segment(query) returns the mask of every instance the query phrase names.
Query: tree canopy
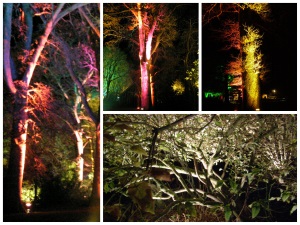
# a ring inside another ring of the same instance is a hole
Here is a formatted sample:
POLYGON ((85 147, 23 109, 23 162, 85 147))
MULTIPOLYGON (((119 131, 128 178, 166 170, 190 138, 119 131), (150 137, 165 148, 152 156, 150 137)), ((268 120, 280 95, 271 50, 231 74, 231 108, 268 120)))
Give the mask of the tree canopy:
POLYGON ((288 215, 295 215, 296 203, 296 158, 297 154, 296 127, 297 119, 296 115, 104 115, 104 221, 116 220, 121 221, 169 221, 178 214, 189 215, 191 220, 198 221, 196 214, 197 210, 211 209, 210 213, 214 214, 214 220, 202 217, 202 221, 269 221, 282 219, 275 212, 279 208, 288 215))
MULTIPOLYGON (((5 155, 4 204, 5 213, 24 212, 25 199, 23 194, 28 191, 28 186, 33 185, 35 190, 41 190, 41 194, 47 192, 46 183, 53 181, 53 189, 58 188, 57 193, 64 189, 73 189, 80 192, 76 173, 77 165, 74 147, 79 146, 75 136, 81 132, 85 134, 82 143, 93 145, 92 151, 85 155, 88 159, 86 165, 91 164, 89 172, 94 171, 94 182, 90 182, 93 176, 89 175, 89 184, 86 190, 91 200, 100 198, 100 143, 98 143, 100 131, 99 123, 100 119, 99 75, 100 67, 99 63, 100 31, 98 24, 100 19, 100 4, 50 4, 29 3, 11 4, 6 3, 4 7, 4 80, 6 84, 4 93, 6 101, 11 103, 13 107, 5 106, 5 113, 13 124, 5 127, 10 131, 10 135, 6 135, 5 155), (70 144, 72 138, 74 142, 70 144), (65 140, 61 140, 66 136, 65 140)), ((48 192, 44 197, 52 198, 56 194, 48 192)), ((34 198, 35 204, 39 200, 36 192, 34 198)), ((83 152, 79 152, 79 157, 83 157, 83 152)), ((66 199, 68 203, 68 197, 65 193, 66 199)))

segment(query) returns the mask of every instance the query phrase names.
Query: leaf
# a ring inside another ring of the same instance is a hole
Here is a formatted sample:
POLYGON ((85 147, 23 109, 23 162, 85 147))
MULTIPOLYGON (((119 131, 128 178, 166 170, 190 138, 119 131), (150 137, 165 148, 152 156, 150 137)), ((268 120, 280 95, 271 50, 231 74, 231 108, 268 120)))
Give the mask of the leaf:
POLYGON ((134 203, 136 203, 141 210, 145 212, 150 212, 148 213, 154 214, 154 201, 152 198, 152 190, 150 185, 146 182, 142 182, 138 184, 132 184, 128 189, 128 194, 134 203))
POLYGON ((273 200, 279 201, 280 199, 280 197, 273 197, 269 198, 269 201, 275 201, 273 200))
POLYGON ((146 151, 145 151, 141 145, 134 145, 132 146, 131 146, 130 150, 133 152, 138 154, 141 155, 147 156, 148 155, 146 151))
POLYGON ((243 188, 244 185, 247 181, 247 175, 244 175, 242 178, 241 183, 241 187, 239 188, 243 188))
POLYGON ((225 219, 227 223, 229 221, 232 214, 232 212, 229 206, 225 206, 224 210, 225 212, 225 219))
POLYGON ((112 182, 105 182, 104 187, 103 186, 104 193, 109 193, 114 187, 114 183, 112 182))
POLYGON ((287 201, 290 196, 290 193, 285 191, 283 192, 281 198, 282 196, 282 201, 285 202, 287 201))
POLYGON ((290 215, 291 214, 297 210, 297 205, 294 205, 290 211, 290 215))
POLYGON ((256 218, 260 211, 260 203, 258 202, 253 202, 250 206, 251 209, 252 207, 252 219, 256 218))
POLYGON ((121 206, 123 205, 120 204, 115 204, 111 206, 108 206, 105 208, 105 212, 109 213, 109 214, 115 218, 116 218, 117 222, 119 220, 122 214, 121 210, 121 206))
POLYGON ((137 161, 132 164, 136 167, 141 167, 141 165, 140 161, 137 161))
POLYGON ((218 180, 216 185, 215 188, 218 188, 222 186, 224 182, 223 180, 218 180))
POLYGON ((185 208, 189 214, 193 217, 196 217, 197 215, 196 209, 194 205, 190 202, 186 202, 185 204, 185 208))
POLYGON ((125 130, 129 132, 134 132, 132 131, 136 130, 131 127, 125 124, 118 124, 114 125, 114 126, 110 128, 110 132, 113 134, 118 133, 123 133, 125 130))
POLYGON ((159 145, 158 148, 158 150, 163 150, 161 151, 169 152, 170 151, 169 147, 167 147, 163 145, 159 145))

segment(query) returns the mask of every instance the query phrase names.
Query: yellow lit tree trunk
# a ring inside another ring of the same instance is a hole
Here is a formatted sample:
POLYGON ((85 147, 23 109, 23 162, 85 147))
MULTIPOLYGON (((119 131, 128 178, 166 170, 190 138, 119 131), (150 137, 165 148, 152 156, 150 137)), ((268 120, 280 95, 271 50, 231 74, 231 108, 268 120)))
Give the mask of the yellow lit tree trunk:
POLYGON ((245 32, 246 30, 246 36, 244 36, 242 40, 243 46, 243 50, 245 53, 244 67, 245 69, 245 78, 244 82, 245 88, 245 92, 247 104, 247 108, 250 110, 260 110, 260 89, 259 74, 261 70, 262 66, 262 54, 258 51, 261 44, 261 40, 259 40, 263 37, 259 34, 258 30, 253 27, 246 27, 245 32))

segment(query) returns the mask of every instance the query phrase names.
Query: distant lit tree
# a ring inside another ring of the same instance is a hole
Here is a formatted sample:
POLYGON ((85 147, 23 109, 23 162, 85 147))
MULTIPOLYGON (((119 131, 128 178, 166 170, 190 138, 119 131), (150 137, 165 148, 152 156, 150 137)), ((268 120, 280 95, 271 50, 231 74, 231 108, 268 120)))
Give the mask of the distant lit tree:
POLYGON ((198 58, 195 62, 194 60, 194 64, 192 68, 186 71, 186 75, 184 79, 186 80, 186 85, 181 81, 178 79, 177 79, 173 82, 172 87, 173 91, 178 95, 180 95, 184 93, 186 88, 185 86, 187 86, 187 88, 194 89, 194 92, 198 93, 199 81, 199 75, 198 62, 198 58))
POLYGON ((104 47, 103 53, 104 57, 103 58, 104 62, 103 87, 103 93, 105 98, 110 98, 110 96, 114 96, 115 97, 120 94, 128 88, 132 83, 132 81, 130 77, 130 70, 129 65, 127 61, 126 56, 121 50, 115 47, 104 47))

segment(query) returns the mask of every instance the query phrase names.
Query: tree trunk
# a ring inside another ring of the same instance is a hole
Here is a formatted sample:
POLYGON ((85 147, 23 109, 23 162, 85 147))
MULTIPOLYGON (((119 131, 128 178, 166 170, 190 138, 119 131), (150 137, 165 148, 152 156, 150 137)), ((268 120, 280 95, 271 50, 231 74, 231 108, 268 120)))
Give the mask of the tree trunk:
POLYGON ((100 124, 99 122, 97 126, 96 141, 96 149, 94 161, 94 173, 93 184, 91 200, 91 205, 94 206, 99 206, 100 204, 100 124))
POLYGON ((28 126, 27 103, 27 86, 25 82, 20 81, 16 81, 15 86, 17 90, 16 94, 14 95, 13 120, 13 128, 12 133, 10 155, 9 162, 9 166, 8 170, 5 184, 4 203, 4 211, 7 213, 15 213, 24 212, 21 202, 22 188, 23 177, 25 162, 26 148, 27 130, 28 126))
POLYGON ((82 156, 83 156, 84 147, 82 135, 82 130, 80 129, 74 131, 76 137, 77 143, 77 150, 78 152, 77 161, 78 179, 80 182, 83 181, 83 174, 84 164, 84 160, 82 156))
POLYGON ((143 21, 141 5, 140 3, 137 3, 138 11, 137 17, 139 25, 139 57, 140 61, 141 79, 141 109, 144 110, 148 110, 149 108, 149 83, 147 67, 146 53, 145 50, 146 50, 145 41, 146 36, 143 21))
POLYGON ((151 107, 154 108, 155 106, 155 95, 154 90, 155 92, 154 87, 154 85, 153 76, 151 72, 150 77, 150 86, 151 100, 151 107))
POLYGON ((141 109, 144 110, 148 110, 149 108, 149 83, 147 67, 147 62, 143 61, 142 60, 140 64, 141 74, 141 109))

